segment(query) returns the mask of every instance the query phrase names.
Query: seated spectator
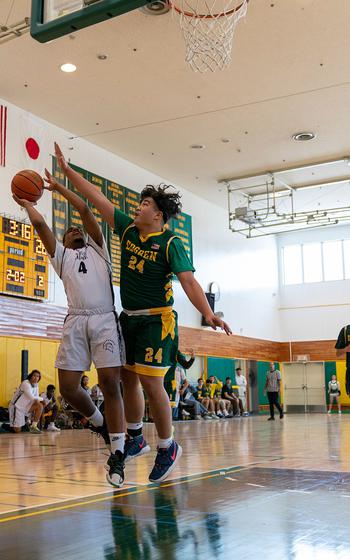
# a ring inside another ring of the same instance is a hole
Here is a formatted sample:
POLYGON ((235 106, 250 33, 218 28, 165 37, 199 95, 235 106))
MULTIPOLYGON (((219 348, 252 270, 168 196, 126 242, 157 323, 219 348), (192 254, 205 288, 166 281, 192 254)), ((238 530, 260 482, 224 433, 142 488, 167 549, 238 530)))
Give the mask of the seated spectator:
POLYGON ((216 417, 213 399, 210 399, 208 390, 204 382, 203 378, 199 378, 197 381, 197 386, 193 394, 194 398, 207 410, 208 414, 204 415, 203 418, 207 420, 216 417))
POLYGON ((30 433, 41 434, 41 430, 38 428, 38 424, 41 418, 43 410, 42 399, 39 394, 38 384, 41 378, 41 373, 37 370, 33 370, 28 376, 26 380, 24 380, 16 391, 10 403, 9 408, 10 425, 14 432, 17 433, 21 432, 22 427, 25 426, 27 417, 31 418, 30 433))
POLYGON ((229 408, 229 403, 224 401, 221 396, 221 393, 223 385, 221 381, 219 381, 217 377, 211 374, 208 379, 206 384, 209 392, 209 398, 213 401, 216 417, 220 418, 229 416, 228 410, 229 408))
POLYGON ((96 407, 100 409, 101 406, 104 401, 104 397, 102 391, 99 386, 99 384, 96 384, 92 387, 91 392, 91 396, 92 400, 96 406, 96 407))
POLYGON ((187 378, 183 383, 180 389, 180 395, 179 408, 182 414, 184 412, 189 414, 192 419, 200 419, 201 417, 206 418, 208 415, 208 411, 200 402, 195 399, 194 394, 194 389, 189 384, 187 378))
POLYGON ((58 406, 57 401, 55 395, 55 386, 51 384, 47 386, 46 392, 41 393, 41 397, 43 400, 43 404, 44 408, 43 412, 42 421, 43 427, 47 429, 47 431, 58 432, 61 430, 55 426, 55 422, 58 412, 58 406))
POLYGON ((238 416, 243 412, 242 402, 240 400, 234 393, 232 386, 232 381, 230 377, 227 377, 225 384, 222 388, 222 392, 221 394, 222 398, 227 402, 232 410, 233 415, 238 416))
POLYGON ((84 374, 81 378, 81 387, 85 390, 90 394, 91 394, 91 391, 88 385, 89 383, 89 378, 88 376, 84 374))

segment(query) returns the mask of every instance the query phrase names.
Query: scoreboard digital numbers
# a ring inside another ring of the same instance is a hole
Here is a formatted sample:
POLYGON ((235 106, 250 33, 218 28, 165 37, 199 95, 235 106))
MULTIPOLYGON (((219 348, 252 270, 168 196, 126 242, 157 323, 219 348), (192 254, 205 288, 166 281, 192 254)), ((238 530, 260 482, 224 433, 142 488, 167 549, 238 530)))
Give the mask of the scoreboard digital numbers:
POLYGON ((36 234, 32 225, 9 218, 5 217, 0 217, 0 291, 1 293, 41 300, 48 298, 48 277, 49 261, 43 243, 36 234))

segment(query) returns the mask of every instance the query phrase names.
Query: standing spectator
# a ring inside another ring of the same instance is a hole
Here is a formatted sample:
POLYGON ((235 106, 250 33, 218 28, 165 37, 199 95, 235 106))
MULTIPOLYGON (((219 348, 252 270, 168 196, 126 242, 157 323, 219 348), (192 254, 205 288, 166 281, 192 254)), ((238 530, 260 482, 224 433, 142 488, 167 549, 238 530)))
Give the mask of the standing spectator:
POLYGON ((350 348, 348 348, 350 343, 350 325, 348 325, 343 327, 339 333, 337 341, 335 345, 336 351, 336 358, 346 358, 346 381, 345 386, 347 395, 350 395, 350 348))
POLYGON ((246 390, 247 382, 245 376, 242 375, 242 371, 240 367, 237 367, 235 371, 235 383, 238 387, 238 396, 240 400, 242 405, 243 411, 241 411, 242 415, 247 415, 246 408, 246 390))
POLYGON ((238 397, 234 394, 232 386, 232 381, 230 377, 227 377, 225 383, 222 388, 221 393, 221 398, 229 404, 230 408, 232 407, 232 412, 234 416, 240 416, 243 412, 243 408, 242 403, 238 397))
POLYGON ((341 407, 340 400, 339 398, 341 393, 340 389, 340 385, 337 379, 335 374, 333 374, 330 381, 329 381, 328 385, 329 401, 330 399, 328 414, 331 414, 332 408, 333 403, 335 398, 338 407, 338 413, 341 414, 341 407))
POLYGON ((91 392, 91 396, 92 400, 97 408, 100 409, 101 406, 104 401, 104 396, 102 391, 98 383, 92 387, 91 392))
POLYGON ((266 375, 266 381, 264 390, 267 394, 268 399, 270 408, 270 416, 267 420, 274 420, 274 405, 278 410, 280 415, 280 419, 284 418, 283 417, 283 411, 279 403, 279 398, 281 379, 281 375, 280 371, 275 369, 275 365, 274 362, 270 362, 270 368, 266 375))
POLYGON ((170 380, 171 384, 171 379, 175 378, 176 388, 176 396, 175 401, 178 402, 179 398, 179 392, 180 388, 184 383, 186 379, 187 382, 185 370, 187 371, 193 364, 195 360, 194 351, 191 348, 190 353, 191 358, 187 360, 186 356, 182 352, 178 351, 176 357, 176 364, 168 369, 164 382, 166 387, 170 380))
POLYGON ((186 377, 185 370, 188 370, 193 364, 195 360, 194 353, 192 349, 190 352, 191 359, 187 360, 185 355, 179 351, 177 352, 176 359, 176 364, 169 369, 169 371, 172 370, 171 379, 175 374, 176 393, 175 398, 176 408, 180 400, 180 388, 185 389, 188 387, 189 383, 186 377))
POLYGON ((36 434, 40 434, 42 433, 38 426, 43 410, 42 399, 39 394, 38 384, 41 378, 41 373, 37 370, 32 370, 27 379, 22 382, 20 386, 16 391, 10 403, 9 408, 10 425, 14 432, 17 433, 21 432, 21 428, 25 425, 26 417, 32 416, 32 420, 30 428, 30 432, 36 434))
POLYGON ((60 429, 56 427, 55 422, 58 412, 58 408, 57 401, 55 395, 55 386, 50 383, 47 387, 46 392, 41 393, 40 397, 42 398, 43 406, 43 425, 44 429, 46 424, 48 420, 47 431, 60 432, 60 429))

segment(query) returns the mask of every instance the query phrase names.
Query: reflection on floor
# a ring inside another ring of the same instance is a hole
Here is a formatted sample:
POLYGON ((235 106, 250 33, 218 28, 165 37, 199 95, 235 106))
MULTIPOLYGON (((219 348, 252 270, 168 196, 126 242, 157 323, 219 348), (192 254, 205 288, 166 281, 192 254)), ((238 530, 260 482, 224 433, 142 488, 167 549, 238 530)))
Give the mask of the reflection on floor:
MULTIPOLYGON (((176 428, 178 439, 184 444, 184 460, 171 481, 158 488, 147 484, 147 475, 152 464, 152 456, 141 458, 127 469, 130 486, 114 493, 103 483, 103 465, 105 458, 99 444, 88 433, 72 432, 52 436, 19 436, 23 442, 20 456, 17 436, 0 436, 1 453, 0 464, 0 501, 4 504, 0 527, 0 548, 5 559, 73 559, 168 560, 229 558, 254 559, 261 554, 279 559, 314 560, 350 559, 350 533, 348 527, 350 508, 350 451, 349 441, 350 417, 288 416, 281 422, 267 423, 265 418, 234 419, 221 422, 184 422, 176 428), (45 501, 48 506, 32 509, 24 507, 41 505, 45 501), (17 503, 10 502, 16 497, 17 503)), ((154 445, 153 427, 147 426, 147 436, 154 445)))

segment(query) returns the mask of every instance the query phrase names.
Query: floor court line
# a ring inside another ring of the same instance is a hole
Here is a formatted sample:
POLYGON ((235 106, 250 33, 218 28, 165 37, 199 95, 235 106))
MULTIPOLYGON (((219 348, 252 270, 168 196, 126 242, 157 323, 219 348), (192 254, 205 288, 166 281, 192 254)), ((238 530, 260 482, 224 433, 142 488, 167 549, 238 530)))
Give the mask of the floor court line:
MULTIPOLYGON (((163 483, 161 486, 149 483, 147 486, 140 488, 131 487, 126 492, 120 491, 109 492, 107 496, 101 496, 97 498, 82 500, 60 505, 53 505, 53 507, 36 509, 36 511, 31 511, 5 517, 1 516, 0 519, 0 523, 3 523, 54 512, 66 510, 102 502, 127 496, 133 494, 137 494, 155 490, 160 487, 164 488, 196 481, 199 480, 203 480, 221 476, 222 469, 216 469, 207 473, 192 475, 173 480, 167 483, 163 483)), ((224 473, 237 472, 250 469, 250 466, 234 466, 226 469, 224 473)))

